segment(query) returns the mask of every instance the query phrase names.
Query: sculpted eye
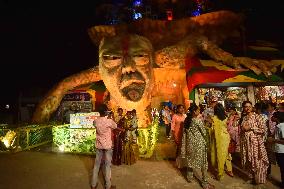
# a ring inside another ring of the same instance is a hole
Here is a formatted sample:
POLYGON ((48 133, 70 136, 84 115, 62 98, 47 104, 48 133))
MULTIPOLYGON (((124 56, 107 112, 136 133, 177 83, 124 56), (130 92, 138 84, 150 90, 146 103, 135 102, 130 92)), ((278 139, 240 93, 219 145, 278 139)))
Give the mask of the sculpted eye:
POLYGON ((148 57, 148 54, 137 54, 132 57, 148 57))
POLYGON ((122 61, 122 57, 118 55, 103 55, 103 59, 104 65, 108 68, 113 68, 120 65, 122 61))
POLYGON ((103 55, 103 59, 106 60, 114 60, 121 59, 121 56, 113 55, 103 55))
POLYGON ((150 58, 148 54, 137 54, 133 55, 133 60, 135 61, 136 65, 144 65, 149 64, 150 60, 150 58))

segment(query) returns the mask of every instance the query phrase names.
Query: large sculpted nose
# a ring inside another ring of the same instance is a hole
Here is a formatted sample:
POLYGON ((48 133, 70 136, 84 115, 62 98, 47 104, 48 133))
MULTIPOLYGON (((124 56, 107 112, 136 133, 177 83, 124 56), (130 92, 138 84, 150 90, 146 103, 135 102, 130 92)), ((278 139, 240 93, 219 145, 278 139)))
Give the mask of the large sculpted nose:
POLYGON ((125 56, 124 58, 123 56, 122 65, 122 74, 126 74, 129 73, 134 72, 136 71, 136 67, 135 62, 131 57, 132 56, 125 56))

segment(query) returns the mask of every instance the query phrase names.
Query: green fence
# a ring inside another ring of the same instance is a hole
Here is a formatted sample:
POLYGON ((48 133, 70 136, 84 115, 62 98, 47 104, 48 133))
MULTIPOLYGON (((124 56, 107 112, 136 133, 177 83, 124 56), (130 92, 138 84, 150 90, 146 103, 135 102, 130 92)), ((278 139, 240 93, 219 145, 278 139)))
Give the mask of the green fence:
POLYGON ((0 133, 1 141, 0 152, 18 152, 20 151, 27 150, 43 145, 52 142, 52 125, 38 126, 40 125, 29 125, 29 126, 14 128, 9 128, 8 126, 4 126, 0 127, 0 133))
MULTIPOLYGON (((0 152, 17 152, 31 149, 52 142, 52 151, 57 152, 75 153, 88 154, 95 154, 95 146, 96 132, 95 128, 70 128, 68 123, 65 125, 30 125, 23 127, 13 128, 9 128, 8 125, 0 125, 0 152)), ((138 139, 139 151, 141 157, 147 158, 151 157, 156 146, 158 135, 159 128, 158 120, 157 116, 149 127, 145 128, 138 129, 139 134, 138 139)))

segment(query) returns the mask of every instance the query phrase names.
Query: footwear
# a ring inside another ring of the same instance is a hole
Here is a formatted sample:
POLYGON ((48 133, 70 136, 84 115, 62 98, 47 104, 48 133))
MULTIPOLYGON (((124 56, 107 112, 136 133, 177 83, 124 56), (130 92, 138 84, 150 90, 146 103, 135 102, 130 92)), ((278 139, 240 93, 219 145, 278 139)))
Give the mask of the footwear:
POLYGON ((109 189, 116 189, 116 186, 112 185, 109 189))
POLYGON ((235 177, 234 176, 233 172, 230 171, 226 171, 226 174, 231 177, 235 177))
POLYGON ((223 180, 224 176, 225 175, 218 175, 216 178, 216 180, 220 181, 223 180))
POLYGON ((207 183, 204 187, 203 185, 203 189, 215 189, 215 186, 209 183, 207 183))
POLYGON ((188 177, 187 176, 186 180, 188 183, 192 183, 192 179, 194 178, 188 177))

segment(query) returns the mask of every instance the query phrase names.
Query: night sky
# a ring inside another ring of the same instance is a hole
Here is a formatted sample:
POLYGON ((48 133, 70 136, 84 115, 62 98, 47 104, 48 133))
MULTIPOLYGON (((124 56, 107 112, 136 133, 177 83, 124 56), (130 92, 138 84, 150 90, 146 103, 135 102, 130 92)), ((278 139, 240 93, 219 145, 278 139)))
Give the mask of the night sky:
POLYGON ((10 3, 10 1, 2 2, 1 0, 0 9, 2 19, 0 28, 1 68, 1 97, 7 96, 7 98, 12 99, 17 96, 19 91, 37 87, 50 89, 56 82, 67 76, 93 66, 97 63, 97 49, 91 42, 87 33, 87 29, 91 26, 96 25, 98 22, 95 17, 95 3, 83 4, 73 4, 59 5, 55 3, 43 3, 35 2, 28 4, 26 1, 22 3, 10 3))
MULTIPOLYGON (((0 46, 1 54, 0 58, 1 68, 0 76, 1 86, 1 95, 0 102, 15 101, 20 91, 35 88, 42 88, 46 90, 50 89, 54 84, 65 77, 91 67, 97 64, 97 48, 91 42, 87 33, 87 29, 91 26, 97 25, 100 21, 95 12, 97 6, 101 1, 94 0, 92 1, 83 1, 71 2, 58 4, 59 1, 17 1, 7 0, 5 1, 0 1, 0 46)), ((264 17, 268 16, 274 19, 280 19, 276 10, 271 10, 267 14, 266 9, 262 9, 260 15, 264 17)), ((252 28, 256 29, 262 23, 268 23, 272 19, 258 20, 252 28)), ((268 28, 263 32, 272 30, 268 28)), ((275 31, 283 31, 276 28, 275 31)), ((276 26, 279 21, 275 21, 276 26)), ((278 24, 282 26, 284 22, 278 24)), ((262 32, 258 31, 258 35, 262 32)))

